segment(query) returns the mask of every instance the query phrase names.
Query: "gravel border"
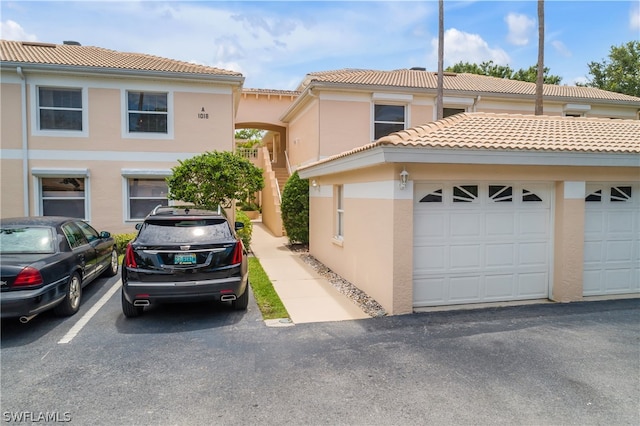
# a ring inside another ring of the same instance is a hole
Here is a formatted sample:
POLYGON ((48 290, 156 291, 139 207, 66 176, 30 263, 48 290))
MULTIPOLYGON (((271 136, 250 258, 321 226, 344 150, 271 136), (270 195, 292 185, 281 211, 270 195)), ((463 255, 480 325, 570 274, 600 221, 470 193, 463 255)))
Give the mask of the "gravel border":
MULTIPOLYGON (((301 253, 300 257, 302 261, 314 268, 315 271, 325 278, 339 291, 360 307, 363 311, 371 317, 382 317, 387 315, 385 309, 375 300, 358 288, 334 272, 308 253, 301 253)), ((299 251, 294 248, 292 251, 299 251)))

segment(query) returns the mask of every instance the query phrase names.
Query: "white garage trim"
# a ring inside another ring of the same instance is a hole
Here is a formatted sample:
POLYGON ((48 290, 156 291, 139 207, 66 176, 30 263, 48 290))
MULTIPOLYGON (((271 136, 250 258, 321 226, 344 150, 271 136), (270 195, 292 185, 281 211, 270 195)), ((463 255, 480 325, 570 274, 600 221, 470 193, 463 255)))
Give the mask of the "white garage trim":
POLYGON ((413 303, 415 307, 549 298, 552 250, 552 229, 553 185, 546 183, 479 182, 416 183, 414 194, 414 238, 413 303))
POLYGON ((583 295, 587 296, 640 293, 640 185, 636 183, 589 183, 587 187, 585 203, 584 277, 583 295))

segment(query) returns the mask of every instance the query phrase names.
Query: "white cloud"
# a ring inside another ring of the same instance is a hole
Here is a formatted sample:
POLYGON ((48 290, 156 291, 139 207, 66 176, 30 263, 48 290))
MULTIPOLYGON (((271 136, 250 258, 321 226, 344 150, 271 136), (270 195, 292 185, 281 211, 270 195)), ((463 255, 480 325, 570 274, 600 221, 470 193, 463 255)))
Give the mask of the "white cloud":
POLYGON ((572 57, 572 52, 560 41, 556 40, 551 42, 551 44, 555 49, 558 53, 564 57, 572 57))
POLYGON ((536 26, 536 21, 523 14, 510 13, 505 18, 505 22, 507 23, 508 29, 507 41, 514 45, 523 46, 528 44, 531 35, 536 26))
POLYGON ((636 3, 635 5, 631 7, 630 14, 629 22, 630 28, 633 31, 640 31, 640 6, 636 3))
MULTIPOLYGON (((452 28, 445 31, 444 40, 444 66, 446 67, 459 62, 480 63, 484 61, 492 61, 497 64, 502 65, 507 65, 510 60, 509 56, 502 48, 491 48, 486 41, 476 34, 465 33, 454 28, 452 28)), ((433 50, 429 61, 437 64, 437 50, 438 42, 437 38, 433 38, 431 42, 433 50)))
POLYGON ((6 40, 34 41, 37 41, 37 37, 32 34, 28 34, 18 23, 11 20, 8 20, 4 22, 0 22, 0 38, 6 40))

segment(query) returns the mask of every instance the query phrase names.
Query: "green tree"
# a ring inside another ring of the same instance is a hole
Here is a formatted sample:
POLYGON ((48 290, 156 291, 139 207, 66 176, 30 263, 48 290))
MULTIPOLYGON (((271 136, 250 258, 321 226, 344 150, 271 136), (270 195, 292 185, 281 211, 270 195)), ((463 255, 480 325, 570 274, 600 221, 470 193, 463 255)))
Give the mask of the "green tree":
POLYGON ((583 86, 594 87, 609 91, 640 97, 640 41, 630 41, 625 44, 611 47, 608 59, 601 62, 590 62, 588 65, 591 79, 583 86))
POLYGON ((239 129, 235 131, 235 139, 241 140, 245 141, 238 143, 238 146, 244 148, 252 148, 259 144, 263 137, 266 132, 264 130, 256 129, 252 129, 247 128, 243 129, 239 129))
POLYGON ((309 243, 309 180, 301 179, 296 170, 289 178, 283 190, 281 209, 283 224, 290 242, 297 242, 305 244, 309 243))
POLYGON ((172 176, 167 178, 170 199, 191 203, 209 209, 215 209, 219 206, 229 206, 233 200, 248 200, 249 195, 261 190, 264 186, 262 171, 246 159, 234 153, 213 151, 204 153, 183 161, 179 161, 179 165, 172 169, 172 176))
MULTIPOLYGON (((476 74, 508 79, 535 83, 537 76, 537 66, 532 66, 527 69, 521 69, 514 71, 511 67, 494 64, 493 61, 487 61, 477 64, 462 61, 447 68, 446 71, 448 72, 476 74)), ((562 77, 549 74, 549 68, 544 67, 544 84, 560 84, 562 77)))

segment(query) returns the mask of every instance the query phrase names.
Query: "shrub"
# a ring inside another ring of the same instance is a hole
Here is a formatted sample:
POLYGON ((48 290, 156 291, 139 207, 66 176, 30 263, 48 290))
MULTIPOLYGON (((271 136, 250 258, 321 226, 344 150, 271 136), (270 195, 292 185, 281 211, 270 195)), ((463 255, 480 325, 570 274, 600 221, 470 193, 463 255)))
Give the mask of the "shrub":
POLYGON ((137 233, 127 233, 123 234, 116 234, 112 236, 114 237, 116 244, 118 253, 121 255, 125 253, 126 247, 128 243, 136 237, 137 233))
POLYGON ((305 179, 301 179, 296 171, 291 175, 286 184, 283 191, 281 208, 283 224, 285 228, 287 235, 291 243, 297 242, 304 244, 308 244, 309 240, 309 181, 305 179))
POLYGON ((252 230, 253 226, 251 220, 244 211, 240 210, 236 210, 236 221, 244 223, 244 228, 237 231, 238 235, 243 242, 244 245, 247 250, 249 249, 252 235, 252 230))

